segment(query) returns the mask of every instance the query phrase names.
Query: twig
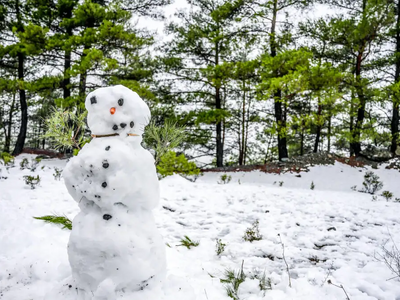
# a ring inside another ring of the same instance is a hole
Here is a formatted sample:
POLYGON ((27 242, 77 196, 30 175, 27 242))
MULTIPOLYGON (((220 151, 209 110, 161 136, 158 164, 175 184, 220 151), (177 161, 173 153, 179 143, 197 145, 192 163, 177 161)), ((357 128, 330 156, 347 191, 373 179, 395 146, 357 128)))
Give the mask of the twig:
POLYGON ((204 289, 204 293, 205 293, 207 299, 208 299, 208 295, 207 294, 206 289, 204 289))
POLYGON ((285 257, 285 250, 284 245, 281 238, 280 234, 278 234, 279 238, 280 238, 280 242, 282 246, 282 254, 284 262, 285 262, 288 275, 289 285, 289 287, 293 287, 291 285, 291 278, 289 270, 289 267, 285 257))
POLYGON ((333 269, 333 262, 332 262, 330 267, 329 268, 326 276, 321 285, 321 287, 324 285, 328 278, 331 274, 331 270, 333 269))
POLYGON ((330 284, 336 287, 341 288, 344 292, 346 296, 346 299, 349 300, 350 300, 350 299, 346 291, 343 286, 344 285, 339 285, 341 286, 333 284, 331 280, 328 280, 328 284, 330 284))

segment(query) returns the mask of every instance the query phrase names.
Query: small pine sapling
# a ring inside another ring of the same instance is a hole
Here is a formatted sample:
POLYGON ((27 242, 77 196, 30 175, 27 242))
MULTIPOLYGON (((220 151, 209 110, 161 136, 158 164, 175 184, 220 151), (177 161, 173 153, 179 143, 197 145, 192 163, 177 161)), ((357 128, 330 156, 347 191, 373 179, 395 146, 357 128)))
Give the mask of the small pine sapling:
POLYGON ((363 190, 362 188, 361 192, 372 194, 374 194, 378 191, 382 189, 383 185, 384 184, 380 181, 379 180, 379 176, 374 173, 371 170, 364 175, 363 190))
POLYGON ((247 228, 243 237, 244 240, 249 242, 258 241, 262 239, 262 236, 259 231, 259 221, 257 220, 255 221, 254 221, 251 227, 247 228))
POLYGON ((188 236, 184 236, 184 238, 180 240, 181 243, 176 246, 183 246, 187 248, 188 249, 192 248, 190 247, 195 247, 199 246, 199 242, 197 241, 192 241, 188 236))
POLYGON ((28 168, 29 164, 29 160, 27 158, 23 158, 23 159, 20 163, 20 169, 23 170, 27 168, 28 168))
POLYGON ((315 186, 314 182, 312 180, 310 188, 312 190, 314 190, 315 186))
POLYGON ((383 197, 387 200, 387 202, 393 198, 393 193, 392 193, 389 191, 383 191, 381 195, 383 197))
POLYGON ((351 187, 351 190, 356 191, 357 189, 357 185, 355 185, 351 187))
POLYGON ((25 175, 27 176, 23 176, 25 183, 25 184, 30 186, 32 188, 30 189, 35 189, 38 184, 40 183, 40 179, 39 175, 35 176, 25 175))
POLYGON ((255 273, 251 275, 250 276, 251 279, 254 279, 259 281, 259 288, 264 294, 265 297, 265 292, 268 290, 272 290, 272 286, 271 279, 267 277, 265 271, 261 274, 260 272, 255 273))
POLYGON ((232 177, 230 175, 224 174, 220 176, 220 181, 218 181, 218 184, 227 184, 231 181, 232 177))
POLYGON ((279 186, 282 187, 284 183, 284 181, 279 181, 279 186))
POLYGON ((54 179, 59 181, 61 178, 62 173, 62 169, 54 168, 55 173, 53 173, 54 179))
POLYGON ((216 252, 217 256, 219 256, 224 252, 226 244, 223 243, 221 239, 217 239, 216 244, 216 252))
POLYGON ((224 278, 220 279, 220 282, 224 284, 228 297, 232 298, 234 300, 240 300, 238 293, 240 285, 246 280, 246 276, 243 270, 243 267, 244 261, 242 261, 241 269, 236 271, 231 269, 226 269, 225 271, 224 278))

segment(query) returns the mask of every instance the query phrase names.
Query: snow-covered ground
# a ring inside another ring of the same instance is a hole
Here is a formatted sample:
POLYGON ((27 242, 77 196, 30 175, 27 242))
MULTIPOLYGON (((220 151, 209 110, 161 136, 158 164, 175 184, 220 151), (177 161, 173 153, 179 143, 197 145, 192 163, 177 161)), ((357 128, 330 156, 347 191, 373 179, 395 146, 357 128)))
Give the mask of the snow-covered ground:
MULTIPOLYGON (((221 173, 206 174, 193 183, 178 176, 173 176, 161 180, 161 203, 154 213, 158 227, 168 245, 167 250, 168 273, 186 278, 195 291, 199 300, 211 300, 228 299, 224 285, 220 281, 226 269, 239 270, 242 264, 247 278, 239 287, 239 297, 246 300, 263 299, 273 300, 304 299, 347 299, 343 289, 327 283, 329 279, 336 285, 342 285, 351 300, 400 300, 400 283, 398 279, 387 280, 394 276, 384 264, 376 259, 381 251, 381 246, 391 237, 400 247, 400 203, 388 202, 381 197, 375 202, 370 195, 350 190, 353 185, 361 186, 366 169, 358 169, 337 163, 336 165, 315 167, 298 177, 294 174, 275 175, 256 172, 231 174, 232 180, 227 184, 219 184, 221 173), (243 234, 258 219, 262 240, 250 243, 243 240, 243 234), (259 281, 250 275, 265 273, 271 280, 273 290, 259 291, 259 281), (184 235, 201 244, 190 249, 178 246, 184 235), (217 238, 226 244, 225 251, 218 257, 215 250, 217 238), (288 287, 288 275, 282 255, 282 241, 284 245, 285 258, 289 267, 292 287, 288 287), (314 190, 309 189, 312 181, 315 186, 314 190)), ((16 166, 0 174, 9 178, 0 180, 0 300, 39 300, 70 274, 66 248, 70 231, 32 218, 50 214, 64 214, 71 219, 79 212, 78 206, 69 195, 62 181, 53 179, 54 167, 63 168, 66 160, 43 160, 33 174, 28 170, 20 170, 19 163, 23 158, 34 156, 21 155, 16 161, 16 166), (41 185, 32 190, 23 182, 23 175, 40 175, 41 185)), ((394 197, 400 197, 400 173, 395 170, 387 170, 382 167, 375 171, 384 183, 383 190, 393 191, 394 197)))

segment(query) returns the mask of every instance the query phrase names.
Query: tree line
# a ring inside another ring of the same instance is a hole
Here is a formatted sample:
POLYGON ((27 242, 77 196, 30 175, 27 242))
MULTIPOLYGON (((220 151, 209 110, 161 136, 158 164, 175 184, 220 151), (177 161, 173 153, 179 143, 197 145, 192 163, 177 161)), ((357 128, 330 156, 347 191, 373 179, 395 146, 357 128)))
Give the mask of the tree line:
POLYGON ((171 0, 0 0, 0 147, 14 155, 20 154, 25 146, 40 148, 51 147, 51 143, 42 137, 46 130, 44 120, 50 116, 54 108, 79 114, 83 113, 85 96, 89 91, 102 86, 122 84, 137 92, 151 107, 154 124, 160 126, 169 121, 185 128, 186 137, 180 148, 189 158, 213 157, 211 164, 218 166, 263 163, 274 159, 285 160, 289 157, 324 151, 360 156, 369 144, 399 155, 400 54, 400 0, 186 0, 191 8, 178 10, 172 21, 165 22, 164 38, 135 24, 142 17, 164 20, 163 10, 171 0))

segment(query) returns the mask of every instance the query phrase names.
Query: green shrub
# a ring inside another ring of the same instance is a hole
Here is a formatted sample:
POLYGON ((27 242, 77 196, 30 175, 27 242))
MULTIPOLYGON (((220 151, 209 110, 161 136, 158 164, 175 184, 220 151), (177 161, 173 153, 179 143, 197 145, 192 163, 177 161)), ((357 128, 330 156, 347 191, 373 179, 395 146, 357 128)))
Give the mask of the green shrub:
POLYGON ((160 158, 160 161, 156 168, 158 172, 162 178, 175 174, 190 175, 200 175, 200 170, 194 162, 189 162, 183 154, 177 156, 174 151, 169 151, 160 158))
POLYGON ((20 162, 20 169, 22 170, 28 168, 29 162, 30 161, 26 158, 22 158, 24 159, 20 162))
POLYGON ((226 244, 223 243, 221 239, 217 239, 216 246, 216 252, 217 256, 219 256, 224 252, 226 244))
POLYGON ((223 175, 222 174, 220 178, 222 180, 217 182, 220 184, 227 184, 231 181, 232 177, 230 175, 224 174, 223 175))
POLYGON ((14 157, 8 153, 7 152, 4 152, 0 153, 0 163, 4 164, 6 166, 10 166, 14 164, 14 157))
POLYGON ((312 190, 314 190, 315 186, 314 182, 312 180, 310 188, 312 190))
POLYGON ((262 239, 262 235, 260 235, 259 228, 259 221, 257 220, 253 222, 252 226, 246 229, 245 234, 243 237, 244 240, 247 241, 251 242, 260 240, 262 239))
POLYGON ((183 143, 185 139, 185 130, 172 121, 166 120, 162 126, 157 126, 153 121, 148 125, 144 134, 144 142, 148 147, 154 151, 155 164, 158 166, 163 157, 183 143))
POLYGON ((63 171, 62 169, 54 168, 55 173, 53 173, 54 178, 55 180, 59 180, 61 179, 62 171, 63 171))
POLYGON ((224 284, 228 297, 229 297, 235 300, 240 300, 238 293, 240 285, 246 280, 246 276, 243 270, 243 261, 240 270, 234 271, 236 270, 226 269, 225 271, 224 278, 220 279, 220 282, 224 284))
POLYGON ((23 176, 25 183, 25 184, 30 186, 32 188, 30 189, 35 189, 38 184, 40 183, 40 178, 38 174, 35 178, 35 176, 31 176, 28 175, 24 176, 23 176))
POLYGON ((393 193, 389 191, 383 191, 381 195, 382 196, 388 201, 392 199, 393 197, 393 193))
POLYGON ((380 181, 379 180, 379 176, 374 173, 371 170, 364 175, 363 190, 362 188, 361 192, 372 194, 374 194, 381 189, 382 189, 383 185, 384 184, 380 181))
POLYGON ((46 216, 38 217, 33 217, 36 219, 45 221, 46 223, 50 223, 63 225, 62 229, 66 228, 67 229, 72 230, 72 221, 65 216, 49 215, 46 216))

